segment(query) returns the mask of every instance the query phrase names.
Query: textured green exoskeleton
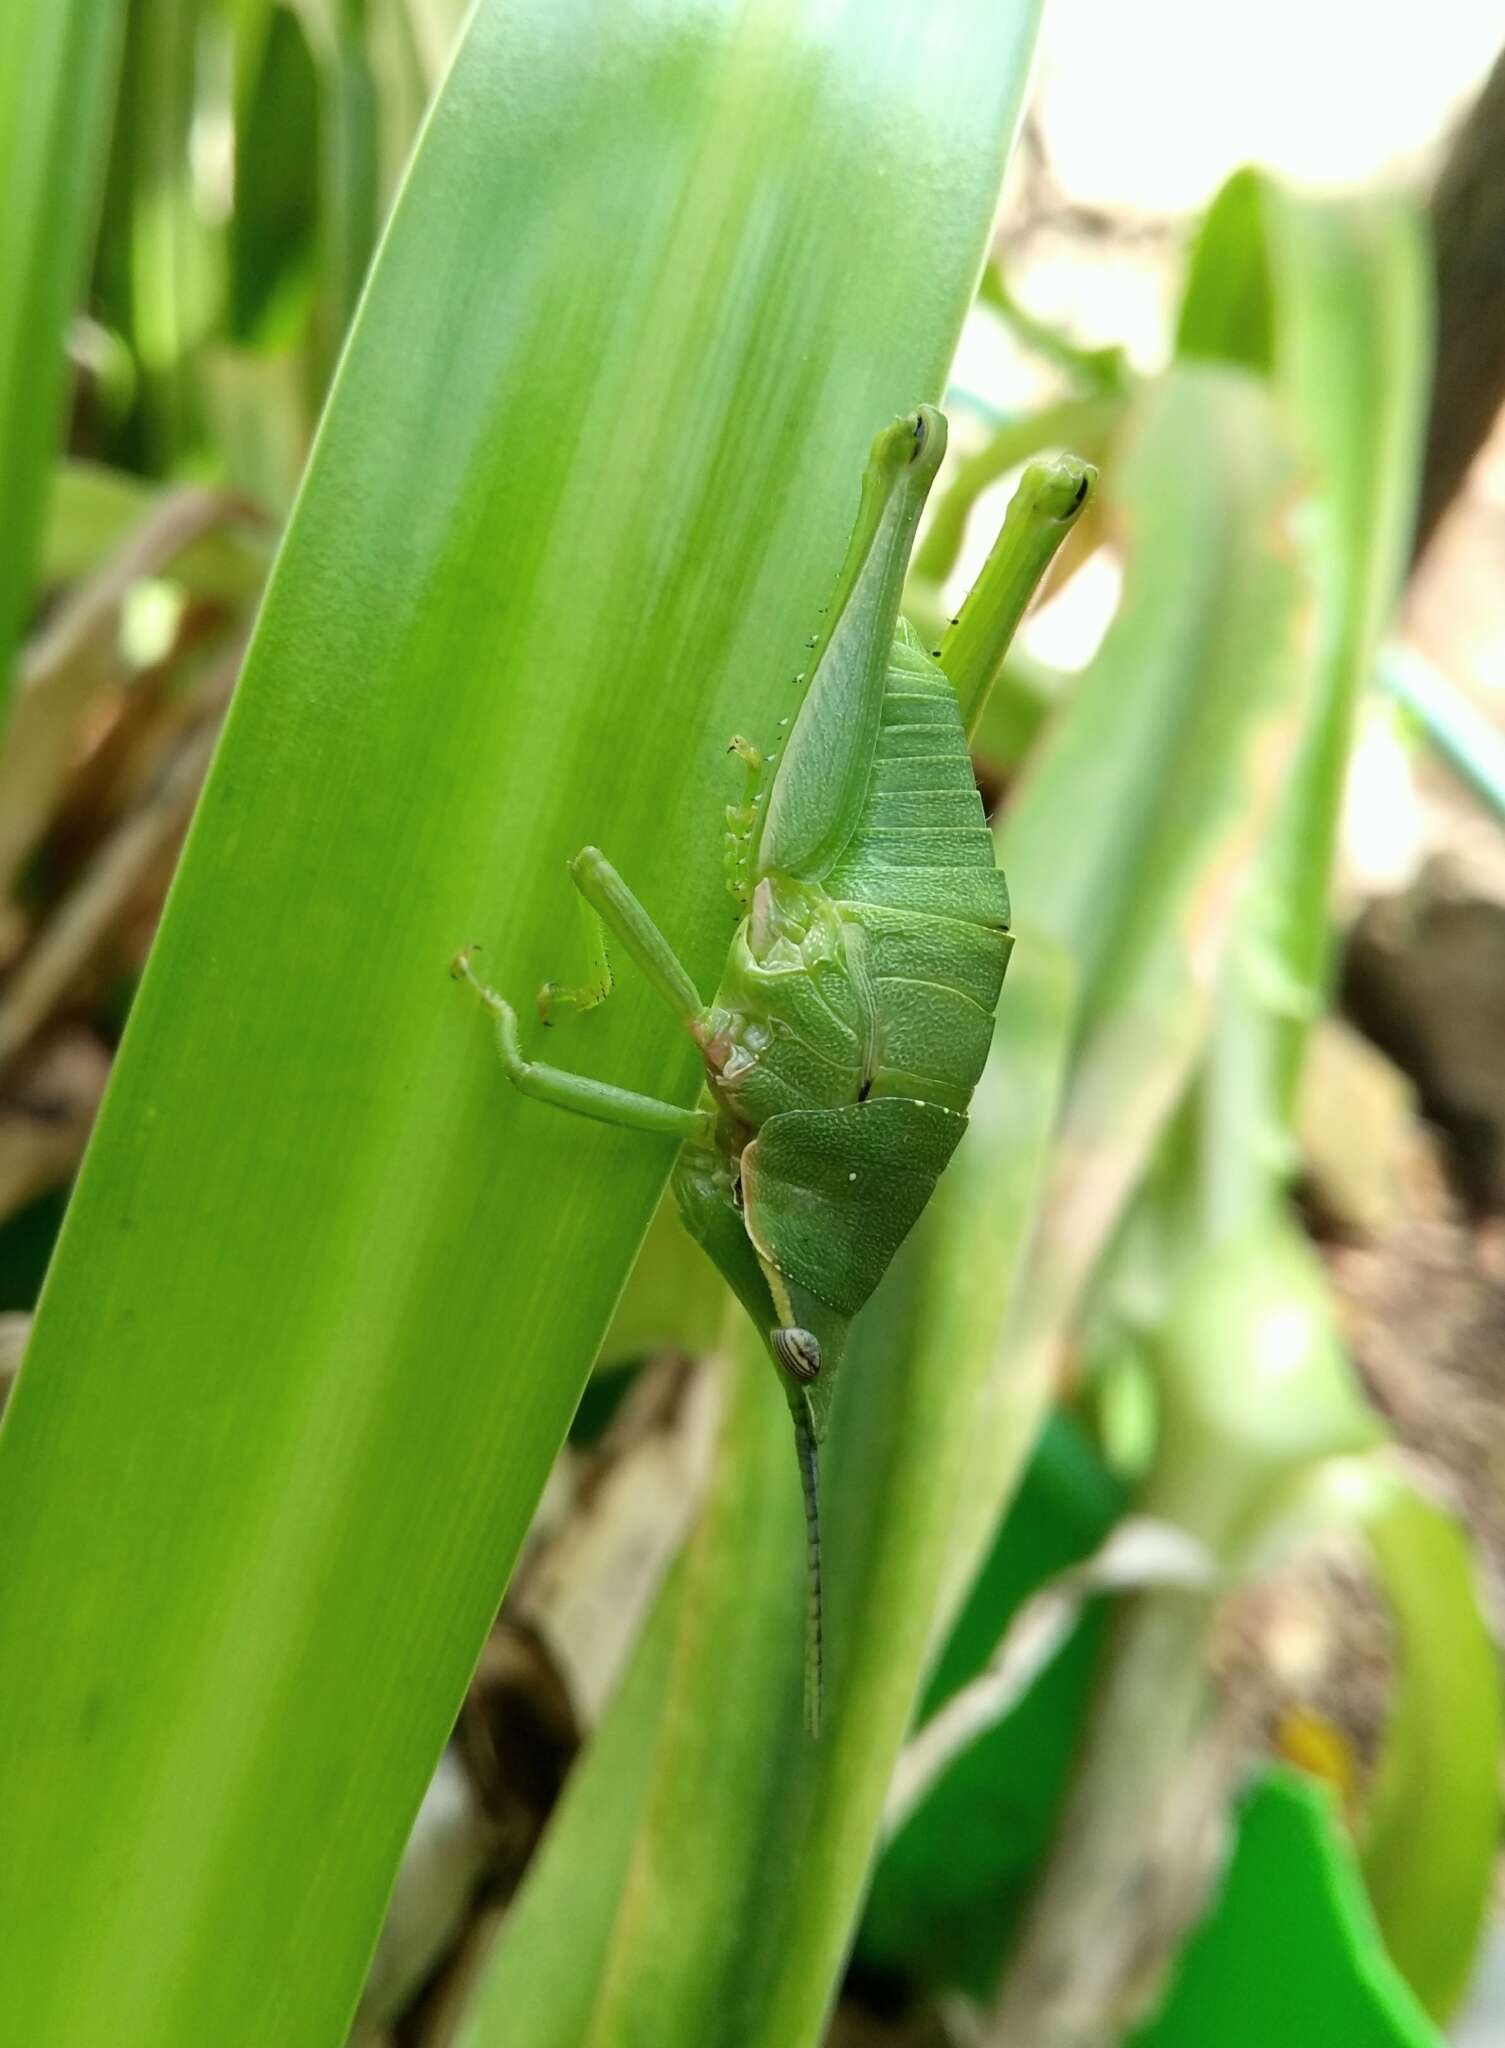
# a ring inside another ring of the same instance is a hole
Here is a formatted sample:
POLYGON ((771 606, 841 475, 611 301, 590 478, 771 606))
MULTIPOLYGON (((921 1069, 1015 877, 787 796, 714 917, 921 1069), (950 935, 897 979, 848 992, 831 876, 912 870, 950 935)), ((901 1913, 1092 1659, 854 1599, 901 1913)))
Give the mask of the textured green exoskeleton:
POLYGON ((705 1004, 660 932, 600 851, 587 847, 569 865, 592 916, 592 979, 581 989, 545 988, 539 1007, 589 1006, 609 987, 597 917, 659 989, 703 1051, 707 1081, 700 1108, 687 1110, 524 1060, 511 1007, 487 989, 508 1074, 523 1092, 600 1119, 683 1139, 672 1182, 686 1226, 718 1266, 764 1335, 792 1413, 808 1523, 807 1723, 817 1732, 822 1704, 818 1452, 849 1327, 921 1213, 966 1127, 968 1103, 987 1056, 1010 947, 1008 896, 973 778, 958 688, 974 713, 1026 601, 1086 497, 1091 473, 1070 458, 1029 471, 961 626, 983 616, 984 630, 953 635, 966 651, 956 688, 898 615, 904 576, 920 512, 945 448, 945 417, 925 406, 879 433, 866 468, 856 527, 786 744, 764 762, 739 739, 754 784, 746 804, 729 809, 728 877, 743 910, 715 998, 705 1004))

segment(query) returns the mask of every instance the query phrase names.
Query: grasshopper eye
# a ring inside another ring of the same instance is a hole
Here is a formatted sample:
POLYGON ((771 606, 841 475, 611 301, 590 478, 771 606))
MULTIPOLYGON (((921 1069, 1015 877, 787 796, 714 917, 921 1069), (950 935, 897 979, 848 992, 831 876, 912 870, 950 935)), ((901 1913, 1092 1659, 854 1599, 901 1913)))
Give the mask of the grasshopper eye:
POLYGON ((797 1327, 776 1328, 771 1334, 772 1347, 780 1363, 799 1381, 808 1382, 816 1378, 821 1369, 822 1360, 819 1342, 811 1332, 797 1327))

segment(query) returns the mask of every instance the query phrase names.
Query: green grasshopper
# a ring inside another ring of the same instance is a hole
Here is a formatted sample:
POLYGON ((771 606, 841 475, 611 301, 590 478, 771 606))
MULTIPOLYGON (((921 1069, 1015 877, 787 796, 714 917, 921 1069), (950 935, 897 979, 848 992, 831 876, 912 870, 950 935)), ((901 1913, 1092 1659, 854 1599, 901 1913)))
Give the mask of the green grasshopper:
POLYGON ((707 1076, 700 1106, 688 1109, 527 1060, 512 1007, 473 976, 468 951, 454 961, 493 1015, 506 1074, 522 1093, 614 1125, 682 1140, 672 1182, 683 1220, 734 1290, 764 1337, 791 1411, 805 1502, 809 1581, 806 1666, 806 1726, 820 1732, 822 1615, 818 1456, 848 1330, 923 1210, 966 1127, 968 1105, 988 1053, 1009 951, 1009 901, 972 773, 966 736, 1025 604, 1087 497, 1093 472, 1072 457, 1030 467, 985 572, 934 660, 898 612, 918 518, 946 446, 945 416, 924 405, 883 430, 873 443, 848 552, 785 744, 765 761, 742 739, 731 742, 750 772, 748 800, 728 809, 728 879, 742 910, 716 997, 706 1004, 665 938, 604 854, 587 846, 569 864, 592 931, 592 979, 578 990, 545 985, 539 1008, 591 1006, 610 989, 602 927, 618 940, 701 1048, 707 1076))

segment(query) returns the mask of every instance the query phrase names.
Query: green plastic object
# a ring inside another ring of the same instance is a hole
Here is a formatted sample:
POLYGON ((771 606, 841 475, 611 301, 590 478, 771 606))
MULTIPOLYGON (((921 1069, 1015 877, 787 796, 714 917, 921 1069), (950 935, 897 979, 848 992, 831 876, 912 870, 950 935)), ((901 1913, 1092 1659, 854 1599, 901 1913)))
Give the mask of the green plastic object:
POLYGON ((1440 2038, 1384 1953, 1350 1849, 1334 1817, 1329 1798, 1313 1783, 1283 1771, 1270 1773, 1252 1792, 1242 1811, 1236 1847, 1216 1907, 1189 1943, 1163 2009, 1154 2021, 1134 2035, 1127 2048, 1440 2048, 1440 2038))

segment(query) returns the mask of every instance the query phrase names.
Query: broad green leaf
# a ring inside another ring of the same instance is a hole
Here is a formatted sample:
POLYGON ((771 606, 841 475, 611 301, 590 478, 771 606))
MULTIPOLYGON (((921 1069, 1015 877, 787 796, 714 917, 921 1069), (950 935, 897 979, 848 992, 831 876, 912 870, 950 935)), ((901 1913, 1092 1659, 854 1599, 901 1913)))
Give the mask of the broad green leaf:
MULTIPOLYGON (((488 978, 520 999, 575 962, 565 856, 594 839, 618 861, 706 987, 733 922, 720 877, 725 737, 773 734, 848 531, 864 451, 877 424, 940 387, 983 247, 1034 27, 1034 6, 943 0, 919 17, 899 0, 645 0, 604 11, 581 0, 482 0, 427 125, 359 314, 59 1247, 0 1446, 0 1689, 14 1707, 0 1756, 0 1920, 28 1968, 8 1990, 7 2024, 36 2048, 339 2041, 407 1829, 669 1164, 669 1148, 556 1116, 507 1090, 481 1012, 446 972, 456 947, 479 940, 488 978)), ((570 1065, 689 1101, 695 1053, 646 991, 625 981, 611 1005, 551 1038, 570 1065)), ((847 1880, 788 1966, 823 1999, 847 1880)), ((904 1707, 892 1703, 866 1764, 877 1786, 904 1707)))
POLYGON ((1216 1909, 1190 1942, 1161 2015, 1131 2036, 1134 2048, 1271 2048, 1271 2043, 1321 2043, 1343 2048, 1440 2048, 1436 2036, 1383 1952, 1353 1861, 1322 1791, 1287 1774, 1271 1773, 1252 1794, 1242 1814, 1237 1845, 1216 1909))
MULTIPOLYGON (((819 2040, 866 1876, 888 1780, 932 1640, 932 1619, 971 1462, 973 1423, 985 1385, 1009 1366, 995 1345, 999 1318, 1028 1222, 1055 1092, 1068 992, 1059 964, 1046 947, 1020 947, 971 1129, 927 1215, 852 1335, 825 1459, 827 1710, 823 1738, 812 1744, 801 1731, 804 1600, 802 1518, 789 1420, 760 1344, 739 1325, 722 1440, 706 1509, 684 1565, 677 1639, 656 1726, 631 1753, 618 1747, 619 1768, 648 1783, 604 1942, 595 1888, 580 1952, 599 1973, 588 1998, 577 1982, 563 2011, 527 2000, 535 1970, 528 1930, 573 1915, 596 1858, 620 1853, 615 1835, 604 1845, 572 1816, 570 1843, 547 1844, 523 1911, 503 1939, 463 2048, 562 2048, 642 2040, 792 2048, 819 2040)), ((595 1797, 621 1813, 611 1782, 588 1761, 595 1797)), ((992 1509, 996 1519, 1010 1474, 1001 1468, 992 1509)))
POLYGON ((31 606, 36 551, 60 421, 65 380, 64 329, 81 290, 104 165, 123 10, 119 0, 20 0, 0 13, 0 309, 0 488, 4 501, 4 543, 0 550, 0 709, 8 693, 14 654, 31 606))
POLYGON ((717 1270, 685 1231, 672 1195, 666 1194, 657 1208, 601 1346, 598 1369, 628 1362, 669 1347, 696 1357, 712 1350, 724 1308, 725 1290, 717 1270))

